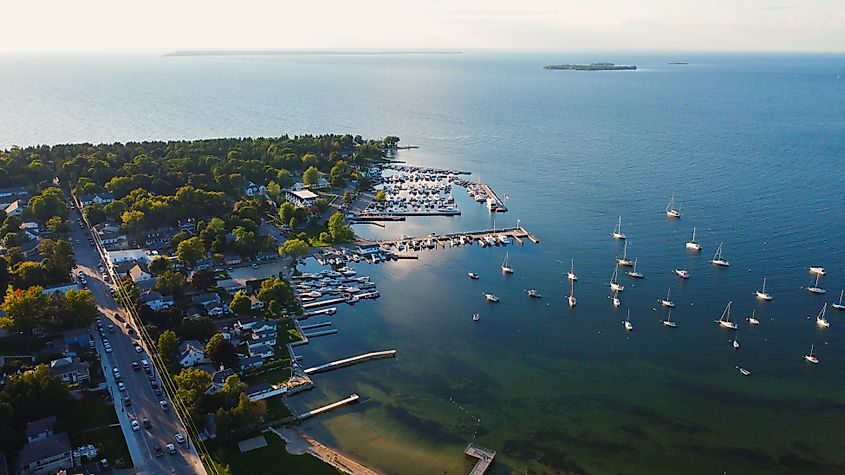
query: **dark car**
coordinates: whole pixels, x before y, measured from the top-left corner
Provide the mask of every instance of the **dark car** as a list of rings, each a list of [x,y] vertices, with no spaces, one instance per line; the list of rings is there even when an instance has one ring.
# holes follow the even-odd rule
[[[151,427],[151,423],[149,419],[145,417],[142,421],[143,427],[146,429],[150,429]]]
[[[159,388],[154,388],[154,394],[157,396],[161,396],[162,394],[162,390]]]
[[[154,449],[155,451],[155,455],[158,457],[163,456],[164,454],[163,450],[161,446],[162,445],[156,445]]]
[[[150,384],[153,389],[155,389],[159,388],[158,382],[154,379],[151,379]]]
[[[127,407],[128,407],[132,405],[132,402],[129,396],[125,396],[124,399],[124,406]]]
[[[137,361],[133,361],[131,364],[134,371],[140,371],[140,365]]]

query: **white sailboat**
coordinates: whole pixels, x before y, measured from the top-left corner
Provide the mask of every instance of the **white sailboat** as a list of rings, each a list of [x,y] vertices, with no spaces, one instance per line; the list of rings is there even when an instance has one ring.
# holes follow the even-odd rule
[[[627,252],[628,242],[627,239],[624,246],[623,256],[621,258],[617,258],[617,263],[621,266],[626,266],[630,267],[633,263],[627,256]]]
[[[667,290],[667,294],[666,298],[662,299],[659,301],[662,306],[672,308],[676,305],[670,300],[670,292],[671,288],[670,286]]]
[[[626,239],[626,235],[621,232],[621,227],[622,221],[620,216],[617,224],[613,231],[612,235],[615,239],[624,240]]]
[[[577,277],[575,273],[574,272],[574,259],[571,259],[571,268],[567,276],[569,281],[577,281]]]
[[[514,272],[512,268],[508,265],[509,254],[510,253],[506,252],[506,255],[501,266],[501,269],[503,273],[507,274],[511,274]]]
[[[730,265],[730,263],[723,259],[722,252],[723,243],[721,241],[713,258],[710,262],[715,265],[720,266],[724,266],[726,267]]]
[[[631,331],[633,330],[633,326],[630,322],[630,309],[628,309],[627,314],[626,320],[622,323],[626,331]]]
[[[677,326],[675,322],[671,320],[671,309],[670,307],[669,313],[666,320],[662,320],[661,322],[664,326],[672,328],[674,328]]]
[[[627,272],[626,274],[631,277],[634,278],[641,279],[645,278],[643,274],[637,271],[638,258],[635,258],[634,262],[633,269]]]
[[[687,242],[686,243],[685,245],[688,250],[696,251],[696,252],[701,250],[701,246],[696,240],[696,229],[697,228],[693,227],[691,240]]]
[[[569,307],[574,307],[576,304],[576,299],[574,295],[574,281],[570,281],[570,286],[571,288],[570,293],[568,297],[568,303]]]
[[[840,297],[838,303],[836,303],[832,304],[832,307],[837,310],[845,310],[845,305],[843,305],[843,294],[845,294],[845,289],[840,292]]]
[[[764,276],[763,284],[761,289],[755,292],[756,296],[761,299],[768,301],[772,301],[772,297],[771,294],[766,292],[766,284],[767,280]]]
[[[612,305],[617,308],[620,306],[620,301],[618,297],[618,291],[615,291],[611,297],[610,297],[612,301]]]
[[[820,278],[820,274],[816,274],[816,277],[815,282],[812,286],[808,287],[807,288],[808,291],[812,293],[821,294],[825,294],[826,290],[818,286],[819,278]]]
[[[817,357],[814,353],[814,345],[811,345],[811,349],[809,353],[806,355],[804,355],[804,359],[814,364],[818,364],[819,363],[819,359]]]
[[[750,371],[742,367],[738,366],[736,366],[736,367],[743,376],[748,376],[752,373]]]
[[[737,326],[736,323],[730,321],[730,312],[732,301],[729,301],[726,307],[721,316],[715,323],[718,323],[721,327],[732,330],[737,330]]]
[[[680,218],[681,214],[679,210],[675,208],[675,195],[673,194],[669,203],[666,208],[666,213],[668,217],[676,218]]]
[[[827,303],[825,303],[819,313],[816,317],[816,322],[819,327],[824,328],[829,328],[831,323],[825,318]]]
[[[610,284],[610,288],[615,291],[620,292],[624,291],[624,286],[618,283],[617,279],[618,275],[618,265],[616,265],[610,281],[609,284]]]
[[[751,316],[747,319],[750,325],[759,325],[760,323],[758,319],[756,317],[756,309],[754,309]]]
[[[824,267],[818,266],[811,266],[809,269],[810,273],[815,275],[824,276],[826,273]]]

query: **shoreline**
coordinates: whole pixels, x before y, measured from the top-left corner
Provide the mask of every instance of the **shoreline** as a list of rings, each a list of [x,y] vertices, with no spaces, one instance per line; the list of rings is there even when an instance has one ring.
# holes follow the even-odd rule
[[[285,442],[285,450],[292,455],[309,455],[314,457],[344,473],[355,475],[382,475],[381,473],[356,461],[348,456],[328,447],[309,435],[298,429],[292,428],[278,428],[271,427],[267,430],[275,434]]]

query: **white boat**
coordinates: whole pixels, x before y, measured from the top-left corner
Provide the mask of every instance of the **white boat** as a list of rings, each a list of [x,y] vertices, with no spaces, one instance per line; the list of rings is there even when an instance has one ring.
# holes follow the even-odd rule
[[[674,218],[680,218],[681,214],[679,210],[675,208],[675,195],[673,194],[669,203],[666,208],[666,212],[667,216]]]
[[[716,252],[710,262],[711,263],[718,266],[723,266],[727,267],[731,264],[727,261],[722,258],[722,251],[723,243],[720,242]]]
[[[732,345],[734,349],[739,349],[740,347],[737,337],[734,337],[733,342],[732,340]]]
[[[527,291],[528,296],[534,298],[542,298],[542,294],[541,294],[534,289],[531,289]]]
[[[736,367],[743,376],[748,376],[752,373],[750,371],[742,367],[738,366],[736,366]]]
[[[666,298],[659,301],[661,305],[667,307],[672,308],[676,305],[670,300],[670,292],[671,288],[669,287],[667,290],[667,294]]]
[[[499,302],[500,299],[496,296],[493,294],[487,293],[485,293],[483,294],[486,300],[490,302]]]
[[[479,275],[477,273],[473,272],[468,272],[468,274],[467,274],[469,278],[475,280],[479,279]]]
[[[832,304],[832,307],[837,310],[845,310],[845,305],[843,305],[843,294],[845,294],[845,290],[840,291],[840,297],[838,303],[836,303]]]
[[[619,292],[624,291],[624,286],[618,283],[617,279],[618,275],[618,265],[616,265],[610,281],[609,283],[612,290]]]
[[[353,304],[359,301],[360,299],[358,296],[354,295],[350,295],[346,298],[346,302],[350,304]]]
[[[730,312],[732,301],[729,301],[719,320],[716,321],[721,327],[732,330],[737,330],[737,327],[736,323],[730,321]]]
[[[612,301],[612,305],[617,308],[620,306],[620,301],[618,297],[618,292],[614,292],[612,296],[610,297]]]
[[[503,273],[507,274],[511,274],[514,272],[512,268],[508,265],[508,260],[509,256],[507,252],[506,251],[506,255],[501,266],[501,269]]]
[[[569,281],[577,281],[577,277],[575,273],[574,272],[574,259],[572,259],[571,262],[571,268],[567,276]]]
[[[574,295],[574,281],[570,281],[570,288],[571,286],[570,294],[568,297],[568,303],[569,307],[574,307],[576,304],[576,299]]]
[[[690,276],[687,270],[683,269],[674,269],[674,272],[679,278],[684,279],[688,279],[691,277]]]
[[[826,273],[824,267],[816,266],[808,268],[811,274],[815,274],[819,276],[824,276]]]
[[[633,325],[629,322],[630,316],[630,310],[627,311],[627,316],[625,321],[623,321],[623,325],[626,331],[632,331],[633,329]]]
[[[669,313],[666,320],[662,320],[661,322],[664,326],[672,328],[676,328],[676,322],[672,321],[671,318],[671,309],[670,307]]]
[[[816,317],[816,322],[819,327],[824,328],[829,328],[831,323],[825,318],[827,303],[825,303],[819,313]]]
[[[687,242],[686,243],[685,245],[688,250],[696,251],[696,252],[701,250],[701,246],[696,240],[696,229],[697,228],[693,227],[691,240]]]
[[[819,363],[819,359],[817,357],[814,353],[814,345],[811,345],[811,349],[809,353],[806,355],[804,355],[804,359],[814,364],[818,364]]]
[[[756,309],[754,309],[751,316],[747,319],[750,324],[753,325],[759,325],[760,323],[758,319],[756,317]]]
[[[808,287],[807,288],[808,291],[812,293],[821,294],[825,294],[826,290],[818,286],[819,279],[821,274],[816,274],[816,277],[815,282],[812,286]]]
[[[633,266],[633,269],[625,273],[630,277],[640,279],[641,279],[645,278],[643,274],[637,271],[638,258],[635,258]]]
[[[628,266],[628,267],[632,266],[633,262],[628,258],[627,257],[627,253],[628,241],[626,240],[624,247],[623,255],[621,258],[617,258],[617,263],[621,266]]]
[[[612,233],[612,236],[616,239],[625,240],[626,238],[625,233],[624,235],[621,231],[621,227],[622,221],[620,216],[618,220],[618,222]]]
[[[767,280],[764,276],[763,284],[761,289],[755,292],[756,296],[761,299],[768,301],[772,301],[772,297],[771,294],[767,293],[766,290],[766,284]]]
[[[474,313],[472,316],[472,320],[474,321],[478,321],[480,318],[479,314],[478,313]]]

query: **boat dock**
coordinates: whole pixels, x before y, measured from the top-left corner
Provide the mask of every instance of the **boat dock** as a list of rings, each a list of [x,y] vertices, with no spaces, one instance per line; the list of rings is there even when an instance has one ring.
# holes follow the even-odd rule
[[[485,245],[484,241],[487,237],[504,236],[511,238],[518,244],[523,245],[525,238],[535,244],[540,244],[540,239],[527,231],[523,226],[518,227],[453,233],[441,235],[428,236],[420,238],[389,240],[381,240],[372,242],[384,248],[394,247],[399,248],[399,244],[407,245],[416,242],[420,244],[424,244],[431,240],[432,246],[447,248],[450,241],[462,237],[470,240],[470,243],[477,241]],[[401,259],[416,258],[414,254],[409,254],[405,253],[396,255]],[[363,241],[364,244],[370,241]]]
[[[315,337],[324,336],[330,335],[338,333],[338,329],[332,329],[328,330],[320,331],[309,333],[303,333],[303,335],[306,339],[310,339]]]
[[[302,326],[301,328],[303,331],[312,329],[324,327],[333,325],[332,324],[332,322],[322,322],[320,323]]]
[[[350,297],[345,296],[324,300],[313,301],[301,304],[304,310],[342,303],[352,303],[346,300]],[[356,294],[355,295],[359,300],[364,299],[369,299],[378,298],[380,295],[378,291],[374,291],[370,292],[367,292]],[[314,314],[309,312],[308,316],[312,316]]]
[[[295,417],[297,420],[301,421],[309,418],[332,410],[343,406],[349,404],[357,402],[359,400],[359,396],[356,394],[352,394],[347,398],[318,408],[301,414]]]
[[[490,186],[482,182],[480,185],[481,190],[487,195],[488,203],[492,203],[491,207],[491,211],[500,212],[507,212],[508,210],[507,206],[504,203],[493,190]]]
[[[304,373],[308,375],[329,371],[362,362],[377,359],[395,357],[396,353],[395,348],[390,350],[366,353],[356,356],[335,361],[325,364],[305,369]]]
[[[492,463],[496,454],[495,451],[469,443],[465,451],[465,455],[479,460],[477,462],[469,473],[471,475],[483,475]]]
[[[337,307],[329,307],[327,308],[322,308],[314,310],[309,312],[305,312],[301,315],[294,317],[295,319],[300,320],[304,320],[313,316],[326,315],[332,315],[337,311]]]

